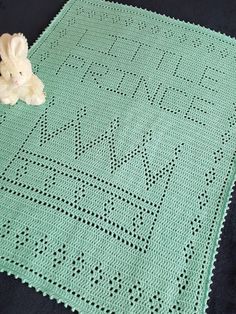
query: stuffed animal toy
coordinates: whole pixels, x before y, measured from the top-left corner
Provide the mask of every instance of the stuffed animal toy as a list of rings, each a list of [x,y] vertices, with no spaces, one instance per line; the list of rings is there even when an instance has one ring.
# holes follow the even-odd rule
[[[0,55],[2,60],[0,63],[0,101],[4,104],[15,105],[19,98],[28,104],[35,105],[39,105],[45,103],[45,93],[43,92],[44,86],[41,80],[37,76],[33,74],[32,67],[30,62],[27,58],[28,50],[28,44],[26,39],[23,34],[15,34],[11,35],[6,33],[0,37]]]

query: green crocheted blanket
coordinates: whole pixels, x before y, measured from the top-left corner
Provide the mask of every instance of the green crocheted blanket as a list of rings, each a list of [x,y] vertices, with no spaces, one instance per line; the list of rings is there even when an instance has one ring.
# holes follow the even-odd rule
[[[15,107],[0,106],[0,269],[19,277],[31,286],[85,314],[105,313],[116,314],[128,313],[143,314],[149,313],[200,314],[206,310],[216,253],[235,175],[236,75],[236,41],[219,33],[140,9],[99,0],[70,0],[29,51],[35,71],[46,85],[47,103],[38,107],[28,106],[20,101]]]

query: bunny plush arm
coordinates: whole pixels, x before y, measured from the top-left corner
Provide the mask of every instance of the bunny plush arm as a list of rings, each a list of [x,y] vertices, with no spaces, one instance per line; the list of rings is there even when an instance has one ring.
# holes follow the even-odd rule
[[[4,103],[2,104],[7,104],[14,105],[18,100],[18,96],[10,91],[9,92],[9,87],[6,81],[1,77],[0,78],[0,102]]]
[[[0,71],[1,75],[0,80],[0,102],[13,105],[20,99],[24,101],[28,104],[35,105],[39,105],[45,102],[45,95],[43,91],[44,85],[38,77],[32,73],[32,69],[30,61],[27,58],[28,50],[28,46],[26,38],[21,34],[3,34],[0,38],[0,53],[2,60],[0,63]]]

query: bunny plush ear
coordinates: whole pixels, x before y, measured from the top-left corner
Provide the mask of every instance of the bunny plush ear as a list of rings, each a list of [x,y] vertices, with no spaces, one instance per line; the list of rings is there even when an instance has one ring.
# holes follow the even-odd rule
[[[13,34],[8,44],[8,54],[10,58],[27,58],[28,50],[28,45],[27,40],[24,36],[23,34]]]
[[[8,46],[10,41],[12,37],[10,34],[4,33],[6,34],[3,34],[0,38],[0,55],[3,61],[6,61],[8,58]]]

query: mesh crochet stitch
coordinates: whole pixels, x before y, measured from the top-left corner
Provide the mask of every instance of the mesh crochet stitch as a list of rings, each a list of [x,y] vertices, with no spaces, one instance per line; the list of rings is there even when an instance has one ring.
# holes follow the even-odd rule
[[[20,103],[10,108],[0,106],[0,194],[1,198],[0,211],[0,269],[13,274],[37,289],[83,313],[176,313],[197,314],[205,311],[215,256],[235,174],[235,129],[236,119],[235,88],[236,40],[212,31],[140,9],[98,0],[70,0],[30,50],[30,54],[35,70],[45,83],[48,97],[46,105],[35,108]]]

